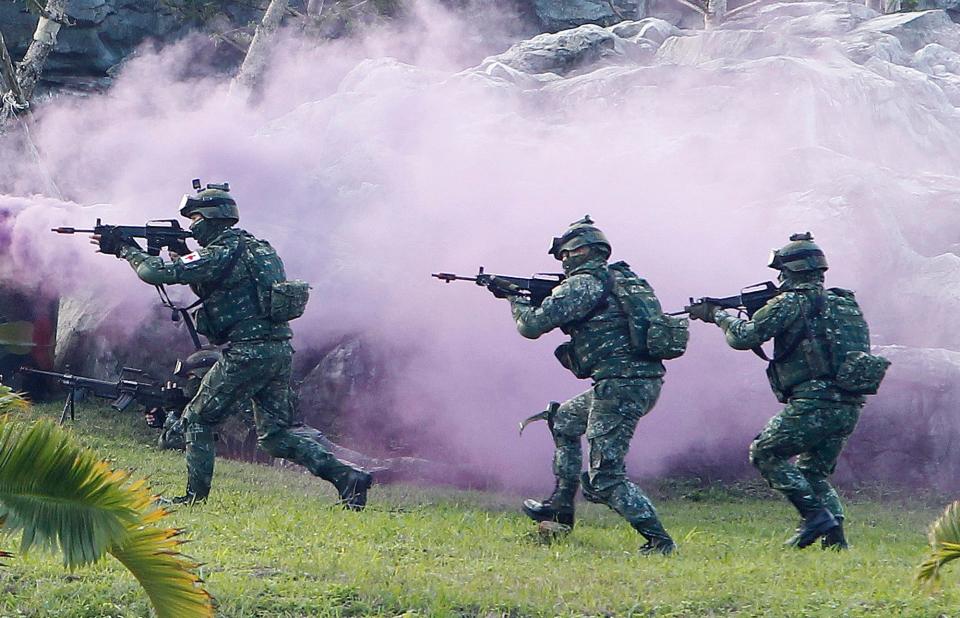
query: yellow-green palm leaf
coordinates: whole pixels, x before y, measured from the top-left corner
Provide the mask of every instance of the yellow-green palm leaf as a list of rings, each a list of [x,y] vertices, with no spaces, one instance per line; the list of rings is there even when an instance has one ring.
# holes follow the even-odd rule
[[[931,547],[931,552],[918,569],[917,578],[919,582],[934,587],[940,584],[940,572],[944,565],[954,560],[960,559],[960,501],[956,501],[947,507],[943,515],[934,522],[929,532],[929,540]]]
[[[109,552],[128,568],[145,589],[159,618],[187,618],[213,616],[212,600],[193,571],[199,565],[178,551],[181,530],[159,526],[159,520],[168,513],[154,504],[154,499],[144,481],[131,482],[129,474],[113,470],[90,451],[80,446],[66,431],[47,420],[27,426],[0,417],[0,529],[22,532],[21,549],[25,551],[36,544],[62,549],[66,566],[74,567],[91,562]]]
[[[20,395],[14,392],[8,386],[0,385],[0,415],[23,410],[27,408],[27,401]]]
[[[138,511],[139,495],[128,487],[128,474],[114,471],[91,452],[78,445],[69,434],[49,421],[40,421],[29,426],[4,419],[0,421],[0,517],[4,518],[7,530],[22,530],[21,551],[25,552],[35,544],[62,550],[66,566],[74,567],[98,560],[108,547],[121,543],[126,537],[128,528],[137,524],[140,516]]]
[[[177,618],[185,616],[212,616],[212,598],[201,586],[201,581],[193,572],[201,565],[179,552],[182,529],[162,528],[154,524],[168,512],[148,504],[141,525],[130,530],[128,538],[121,544],[110,549],[110,553],[128,568],[139,581],[149,596],[159,618]]]

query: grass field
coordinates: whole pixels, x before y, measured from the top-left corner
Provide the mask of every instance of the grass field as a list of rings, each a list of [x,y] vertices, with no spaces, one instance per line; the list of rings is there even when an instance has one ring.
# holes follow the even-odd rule
[[[218,615],[231,617],[358,616],[960,616],[960,569],[947,573],[943,592],[932,595],[914,588],[912,577],[925,549],[925,529],[942,509],[947,497],[913,499],[875,489],[856,493],[849,501],[852,550],[842,555],[813,548],[800,552],[780,548],[795,520],[788,505],[759,486],[698,489],[687,484],[664,482],[654,492],[662,519],[681,545],[675,557],[642,557],[635,552],[642,540],[610,511],[585,503],[574,534],[553,545],[541,544],[531,523],[518,513],[518,497],[399,486],[374,488],[369,509],[359,514],[333,507],[334,493],[329,485],[299,472],[219,460],[214,494],[206,505],[182,508],[171,517],[171,524],[189,528],[188,553],[205,563],[202,574],[219,604]],[[131,576],[110,561],[68,574],[55,556],[39,552],[13,558],[0,572],[0,616],[126,617],[150,615],[146,598]],[[149,444],[154,435],[130,418],[119,421],[113,411],[83,409],[73,427],[83,441],[115,464],[149,477],[156,491],[178,492],[184,480],[181,454],[156,452]],[[52,407],[41,407],[31,414],[55,414]],[[8,536],[0,547],[14,548],[16,542]]]

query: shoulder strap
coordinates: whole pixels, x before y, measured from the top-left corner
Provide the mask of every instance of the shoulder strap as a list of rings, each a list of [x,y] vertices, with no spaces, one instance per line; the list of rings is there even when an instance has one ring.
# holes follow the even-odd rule
[[[810,320],[804,308],[804,304],[801,300],[800,305],[800,318],[803,322],[804,327],[790,342],[780,354],[772,358],[767,355],[760,345],[750,350],[762,359],[772,364],[780,363],[794,352],[805,339],[816,339],[816,334],[813,330]],[[825,294],[821,293],[814,302],[814,316],[819,315],[823,308],[825,301]]]
[[[229,261],[221,273],[218,284],[213,286],[208,292],[185,309],[188,310],[198,307],[211,297],[214,293],[222,289],[224,282],[232,275],[235,270],[240,258],[246,249],[246,242],[242,234],[240,235],[238,245],[232,254]]]

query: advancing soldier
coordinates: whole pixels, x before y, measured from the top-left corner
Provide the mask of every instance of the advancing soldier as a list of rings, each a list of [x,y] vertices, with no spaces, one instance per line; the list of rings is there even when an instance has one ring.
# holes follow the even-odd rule
[[[113,236],[93,237],[102,252],[127,260],[144,282],[154,285],[188,284],[203,303],[197,313],[197,330],[216,345],[224,345],[222,356],[205,375],[196,394],[183,411],[188,479],[186,494],[172,500],[177,503],[188,503],[208,498],[214,467],[214,430],[225,418],[241,409],[243,402],[253,400],[259,445],[272,456],[287,459],[307,468],[311,473],[333,483],[346,507],[356,510],[364,508],[372,475],[334,457],[323,447],[295,430],[293,396],[289,383],[293,350],[289,342],[292,333],[287,321],[301,315],[307,296],[306,283],[286,281],[283,265],[273,247],[235,226],[239,219],[238,209],[227,185],[208,185],[195,196],[185,195],[179,214],[194,221],[189,228],[202,249],[169,262],[149,255],[134,244]]]
[[[824,274],[828,267],[826,258],[809,233],[791,235],[789,244],[772,253],[769,267],[779,271],[780,293],[748,319],[737,319],[709,303],[699,303],[687,307],[691,318],[717,324],[725,332],[727,344],[738,350],[752,350],[766,359],[760,345],[773,338],[774,353],[767,372],[773,391],[785,408],[771,420],[750,445],[750,460],[770,486],[784,494],[803,517],[796,534],[785,544],[799,548],[807,547],[821,537],[823,548],[846,549],[848,545],[843,531],[844,511],[837,493],[827,480],[834,471],[841,449],[857,423],[865,394],[875,393],[890,361],[869,354],[869,330],[852,292],[838,288],[824,289]],[[796,465],[790,460],[799,455]]]
[[[588,217],[571,225],[561,238],[555,238],[549,253],[562,262],[566,279],[537,307],[524,297],[510,296],[512,311],[520,334],[532,339],[558,328],[572,338],[555,352],[562,365],[580,378],[592,378],[593,386],[588,391],[560,405],[553,404],[548,422],[556,446],[553,465],[556,482],[554,492],[542,502],[530,499],[523,502],[523,511],[535,521],[553,521],[574,526],[574,496],[582,481],[585,499],[606,505],[621,515],[647,540],[640,553],[672,553],[676,544],[660,523],[652,503],[626,475],[624,460],[639,419],[652,409],[660,393],[665,368],[660,359],[679,356],[686,344],[686,321],[672,324],[682,340],[679,350],[660,355],[652,354],[646,343],[652,319],[666,321],[651,287],[623,262],[607,265],[612,245]],[[589,471],[582,474],[581,438],[585,433],[589,443]]]

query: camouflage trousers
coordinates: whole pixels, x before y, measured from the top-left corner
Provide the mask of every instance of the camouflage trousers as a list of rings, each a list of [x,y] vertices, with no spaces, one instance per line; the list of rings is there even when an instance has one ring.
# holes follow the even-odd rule
[[[272,456],[286,459],[305,467],[313,474],[334,483],[346,477],[354,469],[350,464],[340,461],[304,432],[295,421],[292,391],[290,387],[292,348],[287,341],[234,343],[224,350],[221,358],[204,377],[197,393],[184,410],[188,482],[187,491],[204,498],[210,491],[215,461],[214,434],[216,427],[229,416],[242,410],[244,402],[253,400],[253,411],[259,446]]]
[[[844,511],[837,492],[827,480],[835,469],[837,460],[848,437],[854,430],[863,404],[798,398],[790,400],[783,410],[771,419],[750,446],[750,461],[759,471],[770,487],[782,493],[801,511],[827,508],[836,517],[844,517]],[[791,460],[797,456],[796,463]]]
[[[598,381],[591,389],[561,404],[553,417],[551,428],[555,443],[553,470],[558,480],[574,484],[580,482],[582,462],[581,437],[586,435],[589,446],[589,466],[584,478],[583,494],[591,500],[604,503],[632,524],[657,520],[656,512],[652,504],[639,487],[627,478],[624,461],[639,419],[650,411],[658,398],[662,384],[662,379],[622,379],[612,378]]]

